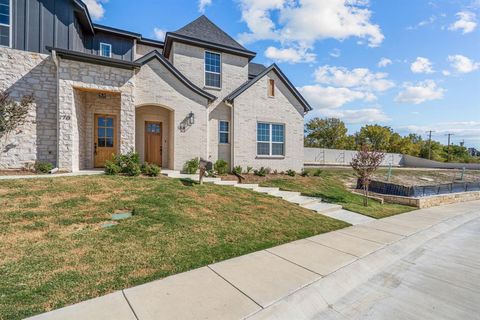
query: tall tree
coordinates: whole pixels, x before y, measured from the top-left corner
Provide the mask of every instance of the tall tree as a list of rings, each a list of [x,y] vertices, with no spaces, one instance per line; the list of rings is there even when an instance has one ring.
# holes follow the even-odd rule
[[[390,147],[390,140],[393,134],[394,134],[393,130],[389,127],[377,125],[367,125],[362,127],[360,131],[357,136],[358,143],[361,145],[369,145],[373,150],[382,151],[389,151]]]
[[[306,143],[305,143],[307,147],[314,147],[336,149],[344,148],[346,143],[347,137],[347,129],[344,122],[338,119],[334,118],[327,118],[325,119],[315,118],[306,123]]]

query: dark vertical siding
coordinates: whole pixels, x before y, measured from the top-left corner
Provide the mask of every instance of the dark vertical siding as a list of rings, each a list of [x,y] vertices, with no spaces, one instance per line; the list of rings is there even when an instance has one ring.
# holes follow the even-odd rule
[[[105,32],[96,32],[95,37],[83,29],[78,17],[79,13],[71,0],[13,0],[13,47],[20,50],[44,53],[48,53],[46,46],[54,47],[93,54],[99,54],[99,48],[100,42],[105,42],[112,45],[112,57],[118,59],[132,61],[134,56],[133,52],[134,40],[131,38]]]

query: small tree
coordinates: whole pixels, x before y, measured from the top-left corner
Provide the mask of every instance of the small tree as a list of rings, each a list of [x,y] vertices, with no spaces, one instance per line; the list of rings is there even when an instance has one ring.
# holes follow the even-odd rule
[[[23,96],[19,103],[10,98],[10,94],[6,91],[0,91],[0,139],[6,137],[15,130],[22,125],[26,123],[27,117],[32,104],[34,101],[33,95],[27,95]]]
[[[369,146],[363,145],[360,150],[353,158],[351,162],[351,166],[357,175],[362,184],[364,192],[364,206],[368,206],[369,186],[371,178],[373,174],[378,168],[382,162],[386,154],[378,151],[370,151]]]

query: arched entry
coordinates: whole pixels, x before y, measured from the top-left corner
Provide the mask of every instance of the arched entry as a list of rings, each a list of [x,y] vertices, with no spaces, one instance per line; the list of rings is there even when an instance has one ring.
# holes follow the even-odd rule
[[[136,107],[136,150],[139,154],[142,163],[146,162],[156,164],[164,168],[173,168],[174,154],[174,112],[168,108],[156,105],[144,105]]]

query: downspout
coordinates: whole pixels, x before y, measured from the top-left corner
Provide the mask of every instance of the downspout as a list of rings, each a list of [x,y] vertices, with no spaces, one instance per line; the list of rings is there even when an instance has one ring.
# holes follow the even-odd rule
[[[231,118],[230,125],[230,145],[231,149],[230,160],[230,171],[231,169],[232,171],[235,166],[234,149],[234,143],[235,139],[233,138],[234,136],[234,126],[235,128],[234,121],[234,105],[230,102],[226,100],[225,99],[225,103],[229,108],[230,106],[230,120]]]
[[[56,161],[56,167],[60,169],[60,103],[59,92],[60,88],[59,77],[59,67],[60,61],[58,56],[57,55],[56,50],[52,50],[51,55],[52,53],[52,59],[56,68],[56,80],[57,84],[56,89],[57,92],[56,97],[56,108],[57,126],[56,130],[57,132],[56,136],[57,140]]]

